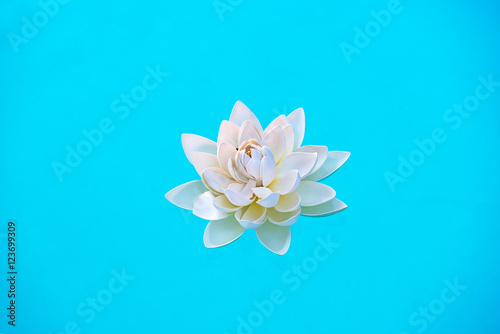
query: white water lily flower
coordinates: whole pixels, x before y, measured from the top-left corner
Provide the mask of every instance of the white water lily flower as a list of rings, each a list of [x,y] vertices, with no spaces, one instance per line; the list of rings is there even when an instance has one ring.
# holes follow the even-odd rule
[[[325,146],[301,146],[305,130],[305,116],[302,108],[297,109],[288,116],[280,115],[264,130],[256,116],[239,100],[233,108],[229,121],[223,121],[220,127],[217,143],[204,137],[190,134],[182,134],[182,143],[185,154],[201,177],[201,181],[192,181],[175,188],[165,195],[170,202],[184,209],[191,210],[197,216],[210,221],[205,230],[204,243],[206,247],[211,248],[227,245],[238,238],[247,230],[255,229],[258,238],[263,245],[273,252],[282,255],[287,252],[291,239],[290,226],[297,222],[301,214],[307,216],[328,216],[344,210],[347,206],[335,197],[335,191],[329,186],[316,182],[330,176],[349,158],[350,152],[331,151]]]

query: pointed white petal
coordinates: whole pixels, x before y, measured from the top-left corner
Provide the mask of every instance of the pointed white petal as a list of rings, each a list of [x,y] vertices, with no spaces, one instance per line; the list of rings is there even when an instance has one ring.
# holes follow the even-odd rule
[[[260,179],[260,175],[261,165],[260,167],[261,162],[260,159],[259,159],[255,157],[250,159],[246,166],[246,171],[255,179]]]
[[[258,197],[261,199],[264,198],[268,197],[269,195],[273,193],[269,188],[263,187],[255,187],[257,188],[252,188],[253,193]]]
[[[267,249],[279,255],[284,255],[288,251],[290,244],[291,238],[291,234],[289,226],[280,226],[273,224],[269,222],[266,222],[255,231],[259,240]]]
[[[238,193],[242,192],[242,191],[245,187],[248,184],[244,183],[232,183],[228,188]]]
[[[296,191],[300,196],[302,201],[302,206],[314,206],[319,205],[330,200],[335,197],[336,193],[332,188],[326,185],[316,182],[310,181],[302,181],[300,185]]]
[[[262,178],[263,186],[266,187],[274,180],[276,173],[276,164],[273,158],[272,158],[268,156],[262,159],[260,165],[261,170],[260,171],[260,175]]]
[[[269,189],[270,189],[274,192],[284,195],[289,193],[295,191],[300,184],[301,181],[299,172],[297,170],[293,170],[281,178],[275,180],[269,185]]]
[[[273,192],[269,190],[271,192],[266,195],[268,196],[261,197],[261,199],[255,203],[267,208],[271,208],[275,206],[278,202],[280,198],[280,194],[278,193],[273,193]]]
[[[288,123],[292,125],[293,127],[295,140],[294,143],[294,150],[300,147],[303,141],[305,132],[305,116],[304,112],[302,108],[299,108],[294,111],[287,117]]]
[[[193,210],[195,204],[200,195],[201,195],[208,190],[200,180],[199,180],[186,183],[175,188],[168,192],[165,196],[171,203],[181,208],[188,210]]]
[[[286,148],[286,140],[285,135],[281,127],[277,126],[269,132],[262,140],[262,144],[266,146],[271,150],[273,154],[275,159],[279,161],[283,156],[285,152]]]
[[[311,172],[310,171],[310,175],[317,171],[324,163],[327,159],[328,155],[328,149],[326,146],[322,146],[308,145],[309,146],[304,146],[297,149],[296,152],[307,152],[314,153],[314,152],[318,154],[318,158],[315,166]]]
[[[326,160],[323,164],[317,171],[310,175],[305,178],[305,180],[312,181],[318,181],[326,178],[332,174],[345,163],[345,161],[349,158],[350,154],[349,152],[335,151],[330,151]]]
[[[217,144],[213,141],[204,137],[192,134],[182,134],[181,139],[183,148],[187,158],[192,164],[191,153],[194,152],[203,152],[213,154],[217,154]]]
[[[190,158],[191,156],[191,162],[200,176],[204,170],[211,167],[217,168],[220,168],[220,166],[216,155],[208,153],[202,152],[192,152]]]
[[[241,193],[235,191],[230,188],[225,190],[224,194],[225,194],[227,198],[233,205],[241,207],[247,206],[253,202],[253,199],[248,197],[243,196]]]
[[[229,216],[231,214],[220,211],[214,206],[213,202],[215,197],[212,192],[209,191],[204,193],[199,197],[194,206],[193,214],[203,219],[210,220],[218,220],[223,219]]]
[[[280,196],[280,200],[274,208],[276,210],[282,212],[289,212],[297,210],[301,205],[301,199],[299,194],[295,191],[288,194]]]
[[[283,213],[285,212],[280,212],[272,208],[273,209],[268,209],[268,220],[272,223],[281,226],[290,226],[298,222],[300,215],[301,210],[300,208],[294,211]]]
[[[239,238],[245,231],[245,230],[238,222],[233,215],[232,215],[224,219],[215,221],[210,221],[205,230],[204,237],[204,243],[207,248],[211,248],[220,247],[228,244]]]
[[[244,123],[243,122],[247,120],[251,122],[256,126],[258,131],[262,134],[263,130],[262,127],[259,121],[252,111],[251,113],[249,108],[240,101],[237,101],[233,108],[232,113],[230,117],[230,121],[240,126]]]
[[[262,140],[261,135],[254,124],[253,123],[249,121],[245,121],[241,127],[240,130],[238,140],[239,146],[243,144],[244,142],[248,140],[253,139],[260,142]]]
[[[220,211],[228,213],[235,212],[240,209],[240,207],[234,205],[229,201],[225,195],[220,195],[214,199],[214,206]]]
[[[256,181],[254,180],[249,180],[245,186],[243,188],[240,193],[247,198],[254,198],[253,190],[252,189],[256,187]]]
[[[238,138],[240,127],[232,122],[231,122],[224,120],[221,124],[219,131],[218,139],[217,141],[217,145],[219,145],[225,142],[235,147],[238,147]]]
[[[230,174],[229,167],[228,168],[229,163],[228,163],[230,159],[234,159],[237,152],[236,148],[230,144],[224,142],[219,145],[217,155],[219,163],[222,168],[226,173]]]
[[[267,135],[267,134],[277,126],[284,127],[288,125],[288,123],[287,119],[285,115],[281,115],[279,116],[271,122],[265,130],[263,136]]]
[[[290,124],[282,128],[285,135],[286,141],[286,146],[285,150],[284,157],[293,152],[294,150],[294,146],[295,138],[292,125],[290,125]]]
[[[228,188],[228,186],[234,182],[227,176],[223,170],[219,168],[210,167],[203,170],[201,177],[207,188],[215,192],[221,194]]]
[[[243,182],[247,182],[249,178],[241,173],[239,171],[237,167],[234,159],[230,159],[228,162],[228,169],[230,174],[236,181]]]
[[[282,177],[288,173],[292,170],[298,170],[301,177],[302,178],[306,177],[313,169],[316,163],[318,155],[317,153],[301,152],[293,152],[285,157],[277,167],[277,171],[276,176],[278,178]]]
[[[254,229],[260,226],[266,219],[267,209],[253,202],[252,204],[245,208],[243,208],[236,212],[235,216],[239,223],[246,229]]]
[[[341,201],[335,198],[334,198],[329,201],[324,203],[317,206],[307,207],[302,207],[302,211],[301,214],[307,216],[315,216],[320,217],[329,216],[342,211],[348,206]]]

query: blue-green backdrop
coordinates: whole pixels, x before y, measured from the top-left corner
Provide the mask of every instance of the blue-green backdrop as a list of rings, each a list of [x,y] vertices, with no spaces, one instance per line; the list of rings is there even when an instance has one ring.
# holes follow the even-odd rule
[[[498,191],[500,78],[499,5],[493,0],[466,1],[390,0],[292,2],[255,0],[185,1],[31,1],[0,3],[0,279],[0,333],[344,333],[469,333],[492,334],[500,332],[498,316],[500,292]],[[316,144],[353,153],[347,163],[326,182],[350,208],[340,214],[321,219],[304,218],[292,228],[292,245],[286,256],[277,256],[260,245],[252,230],[227,248],[205,249],[202,238],[206,222],[168,203],[163,194],[178,185],[198,178],[182,151],[181,133],[193,133],[216,139],[219,125],[238,99],[248,105],[265,125],[278,115],[303,107],[307,116],[305,144]],[[16,327],[7,325],[7,221],[17,223]],[[320,261],[315,250],[325,242],[335,245],[323,249]],[[79,150],[87,156],[76,158],[71,150]]]

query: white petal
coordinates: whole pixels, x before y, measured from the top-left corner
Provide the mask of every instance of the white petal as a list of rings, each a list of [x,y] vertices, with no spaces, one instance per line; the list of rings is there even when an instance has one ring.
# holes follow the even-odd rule
[[[285,135],[281,127],[277,126],[269,132],[262,140],[262,144],[266,146],[271,150],[273,154],[275,159],[279,161],[283,156],[285,152],[286,146],[286,140]]]
[[[297,210],[301,205],[301,199],[299,194],[295,191],[285,195],[281,195],[280,198],[279,202],[277,204],[274,208],[276,210],[282,212],[289,212]]]
[[[273,193],[273,192],[269,190],[270,192],[268,195],[263,197],[258,201],[256,203],[262,206],[267,208],[271,208],[275,206],[278,202],[280,198],[280,194],[278,193]]]
[[[304,112],[302,108],[299,108],[294,111],[287,117],[288,123],[292,125],[293,127],[295,140],[294,143],[294,150],[300,147],[303,141],[305,132],[305,116]]]
[[[236,159],[236,166],[235,170],[239,172],[240,174],[249,179],[249,178],[253,178],[252,177],[246,170],[245,165],[243,165],[243,161],[242,161],[241,157]]]
[[[286,141],[286,146],[285,150],[284,157],[293,152],[294,150],[294,144],[295,138],[292,125],[288,125],[282,128],[285,135]]]
[[[280,212],[272,208],[273,209],[268,209],[268,220],[272,223],[281,226],[290,226],[298,222],[298,221],[300,217],[301,210],[300,208],[294,211],[283,213],[285,212]]]
[[[241,225],[246,229],[254,229],[260,226],[266,219],[266,215],[267,209],[255,203],[254,203],[249,206],[245,208],[243,208],[236,212],[235,216]]]
[[[217,144],[213,141],[209,139],[205,138],[201,136],[190,134],[182,134],[181,138],[184,151],[189,161],[193,163],[191,156],[191,152],[203,152],[213,154],[217,154]]]
[[[248,184],[244,183],[234,183],[227,187],[233,191],[240,193],[245,187]]]
[[[238,138],[240,127],[232,122],[231,122],[224,120],[221,124],[219,131],[218,139],[217,141],[217,145],[219,145],[224,142],[229,144],[235,147],[238,147]]]
[[[251,113],[249,108],[240,101],[237,101],[233,108],[232,113],[230,119],[230,121],[240,126],[244,123],[243,122],[247,120],[251,122],[256,126],[260,133],[264,132],[263,131],[262,127],[259,121],[252,111]]]
[[[223,168],[226,173],[230,174],[228,163],[230,159],[234,159],[237,152],[236,148],[230,144],[224,142],[219,145],[217,155],[220,166]]]
[[[301,181],[299,172],[296,170],[291,171],[283,177],[275,180],[268,187],[274,192],[284,195],[289,193],[295,191],[300,184]]]
[[[165,196],[171,203],[181,208],[188,210],[193,210],[195,204],[200,195],[201,195],[208,190],[204,185],[202,181],[199,180],[186,183],[175,188],[168,192]]]
[[[203,170],[212,167],[216,168],[220,168],[220,166],[216,155],[208,153],[202,152],[192,152],[191,155],[191,161],[192,163],[199,175],[202,175]]]
[[[262,199],[262,198],[266,198],[268,196],[273,193],[269,188],[263,187],[255,187],[257,188],[252,188],[253,193],[258,197]]]
[[[252,158],[256,158],[256,159],[260,160],[264,157],[263,156],[257,149],[252,149],[251,152]]]
[[[301,214],[307,216],[315,216],[320,217],[329,216],[342,211],[348,206],[341,201],[335,198],[334,198],[329,201],[324,203],[317,206],[307,207],[302,207],[302,211]]]
[[[240,207],[234,205],[229,201],[225,195],[221,195],[217,197],[216,197],[213,202],[215,207],[220,211],[228,213],[235,212],[240,209]]]
[[[266,146],[262,146],[262,148],[264,151],[264,155],[267,157],[272,158],[273,161],[276,161],[274,155],[270,149]]]
[[[261,167],[260,165],[261,163],[260,159],[256,158],[251,158],[249,162],[248,162],[246,166],[246,170],[252,177],[256,179],[260,179],[260,173]]]
[[[252,189],[256,187],[256,181],[254,180],[249,180],[240,193],[244,196],[248,198],[253,198],[253,191]]]
[[[245,230],[238,222],[232,214],[231,216],[226,218],[222,220],[212,221],[208,224],[205,230],[204,237],[204,243],[207,248],[211,248],[220,247],[228,244],[239,238],[245,231]]]
[[[332,174],[339,168],[343,165],[350,155],[350,152],[334,151],[330,151],[326,160],[323,164],[317,171],[310,175],[305,178],[306,180],[311,181],[318,181],[324,179]]]
[[[203,170],[201,177],[207,188],[215,192],[220,194],[224,193],[225,189],[227,189],[230,184],[234,182],[226,176],[223,170],[219,168],[210,167]]]
[[[279,255],[284,255],[288,251],[290,244],[291,238],[291,234],[289,226],[280,226],[267,222],[266,222],[255,231],[259,240],[266,248],[275,253]]]
[[[328,155],[328,148],[325,146],[321,146],[307,145],[309,146],[304,146],[297,149],[296,152],[311,152],[311,153],[315,152],[318,154],[318,158],[315,166],[311,172],[310,171],[310,175],[317,171],[324,163],[327,159]]]
[[[332,188],[326,185],[317,182],[309,181],[302,181],[300,185],[296,191],[300,195],[301,199],[301,206],[315,206],[321,204],[330,200],[335,197],[336,193]]]
[[[242,207],[247,206],[253,202],[253,199],[244,196],[240,193],[235,191],[230,188],[226,189],[224,193],[229,201],[236,206]]]
[[[274,180],[276,173],[276,164],[274,159],[268,156],[262,159],[260,165],[261,170],[260,171],[260,175],[262,179],[263,185],[265,187],[266,187]]]
[[[248,177],[245,176],[240,173],[236,167],[236,164],[233,158],[228,161],[228,169],[231,176],[237,181],[242,182],[246,182],[248,181]]]
[[[241,127],[240,130],[238,140],[239,146],[243,144],[244,142],[248,140],[253,139],[257,141],[261,141],[262,140],[261,135],[254,124],[253,123],[249,121],[245,121]]]
[[[267,134],[277,126],[281,126],[282,128],[288,125],[288,123],[287,119],[285,115],[281,115],[279,116],[271,122],[265,130],[263,136],[267,135]]]
[[[276,178],[282,177],[288,173],[292,170],[298,170],[301,178],[308,176],[311,171],[314,167],[316,163],[318,155],[317,153],[301,152],[293,152],[286,156],[277,167]]]
[[[193,214],[203,219],[210,220],[218,220],[223,219],[231,215],[218,210],[213,204],[214,199],[215,197],[212,192],[209,191],[204,193],[199,197],[194,206]]]

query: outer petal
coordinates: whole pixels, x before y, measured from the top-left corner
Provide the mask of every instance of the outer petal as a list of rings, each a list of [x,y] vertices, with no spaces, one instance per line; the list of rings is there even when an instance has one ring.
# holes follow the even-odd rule
[[[229,165],[229,161],[230,159],[234,159],[237,152],[236,148],[232,145],[228,143],[224,142],[218,146],[218,148],[217,157],[220,165],[225,172],[229,174],[230,174]]]
[[[285,157],[277,167],[277,171],[276,176],[278,178],[282,177],[288,173],[292,170],[298,170],[301,177],[302,178],[306,177],[313,169],[316,163],[317,159],[317,153],[301,152],[293,152]]]
[[[266,219],[267,209],[255,203],[254,203],[249,206],[245,208],[243,208],[236,212],[235,216],[239,223],[246,229],[254,229],[260,226]]]
[[[267,134],[277,126],[284,127],[288,125],[288,123],[287,119],[285,115],[281,115],[279,116],[271,122],[265,130],[263,136],[267,135]]]
[[[236,212],[241,208],[239,207],[234,205],[229,201],[225,195],[221,195],[217,197],[216,197],[213,202],[214,206],[220,211],[228,213]]]
[[[238,138],[240,127],[232,122],[231,122],[224,120],[221,124],[219,131],[218,139],[217,141],[217,145],[219,145],[224,142],[229,144],[235,147],[238,147]]]
[[[220,211],[215,207],[213,203],[215,196],[209,191],[204,193],[199,197],[194,206],[193,214],[203,219],[210,220],[220,220],[226,218],[231,214]]]
[[[299,194],[295,191],[285,195],[281,195],[280,198],[279,202],[277,204],[274,208],[276,210],[280,212],[289,212],[297,210],[301,205],[301,199]]]
[[[309,181],[302,181],[300,185],[297,189],[297,193],[300,195],[302,202],[302,207],[314,206],[319,205],[328,201],[335,197],[336,193],[332,188],[326,185],[317,182]]]
[[[205,230],[204,237],[204,243],[207,248],[211,248],[220,247],[228,244],[239,238],[245,231],[245,230],[238,222],[233,215],[224,219],[215,221],[211,221],[207,226]]]
[[[228,188],[228,186],[234,182],[227,176],[223,170],[219,168],[210,167],[203,170],[201,177],[203,182],[205,183],[206,187],[214,192],[221,194]]]
[[[303,141],[305,132],[305,116],[304,112],[302,108],[299,108],[294,111],[287,117],[288,123],[292,125],[293,127],[295,140],[294,143],[294,150],[300,147]]]
[[[195,204],[197,200],[201,195],[207,191],[207,190],[202,181],[199,180],[186,183],[175,188],[168,192],[165,196],[171,203],[181,208],[188,210],[193,210]]]
[[[339,168],[343,165],[350,155],[350,152],[334,151],[329,151],[327,159],[324,163],[317,171],[310,175],[305,178],[305,180],[312,181],[318,181],[324,179],[332,174]]]
[[[220,166],[216,155],[208,153],[202,152],[192,152],[191,155],[191,161],[196,170],[201,177],[203,171],[206,169],[211,167],[216,168],[220,168]]]
[[[312,174],[318,170],[324,163],[327,159],[328,155],[328,148],[325,146],[321,146],[307,145],[309,146],[304,146],[297,149],[296,151],[299,152],[316,152],[318,155],[318,159],[315,166],[311,172],[310,174]]]
[[[286,156],[294,151],[294,146],[295,138],[293,128],[290,124],[282,128],[286,138],[286,147],[284,156]]]
[[[320,217],[329,216],[342,211],[348,206],[341,201],[335,198],[334,198],[329,201],[324,203],[317,206],[307,207],[302,207],[302,211],[301,214],[307,216],[315,216]]]
[[[262,127],[258,119],[250,109],[240,101],[237,101],[234,106],[230,117],[230,121],[240,126],[244,123],[243,122],[247,120],[251,122],[256,126],[260,133],[264,132],[263,131]]]
[[[300,184],[301,181],[299,172],[296,170],[291,171],[283,177],[275,180],[269,185],[269,189],[270,189],[274,192],[284,195],[289,193],[295,191]]]
[[[181,138],[184,151],[189,161],[192,163],[191,154],[193,152],[203,152],[213,154],[217,154],[217,144],[213,141],[204,137],[192,134],[182,134]]]
[[[259,142],[262,140],[261,135],[261,133],[253,123],[249,121],[244,121],[243,124],[240,129],[238,142],[239,146],[245,142],[245,141],[253,139],[259,141]]]
[[[278,210],[273,209],[269,209],[268,212],[268,220],[272,223],[281,226],[290,226],[298,222],[298,221],[300,217],[301,210],[300,208],[294,211],[285,213],[277,211]]]
[[[275,253],[279,255],[284,255],[288,251],[290,244],[291,238],[291,234],[289,226],[280,226],[273,224],[269,222],[266,222],[255,231],[259,240],[266,248]]]
[[[285,152],[286,148],[286,138],[284,132],[280,126],[276,126],[276,127],[266,134],[262,140],[262,144],[266,146],[271,150],[273,154],[275,159],[279,161],[283,156]]]

